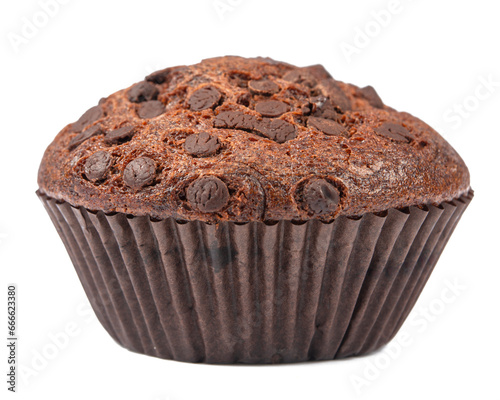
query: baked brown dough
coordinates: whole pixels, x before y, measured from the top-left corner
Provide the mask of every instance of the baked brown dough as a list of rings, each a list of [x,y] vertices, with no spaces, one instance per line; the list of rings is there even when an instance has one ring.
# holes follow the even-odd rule
[[[150,216],[155,219],[170,217],[183,220],[220,221],[263,221],[320,219],[327,222],[341,215],[353,216],[416,205],[436,204],[454,199],[467,192],[470,186],[468,169],[458,154],[436,131],[420,120],[405,112],[399,112],[385,105],[372,87],[359,88],[336,80],[320,65],[301,68],[267,58],[220,57],[206,60],[192,66],[178,66],[153,73],[143,81],[109,96],[83,114],[79,120],[65,127],[45,151],[37,179],[41,190],[50,197],[92,210]]]

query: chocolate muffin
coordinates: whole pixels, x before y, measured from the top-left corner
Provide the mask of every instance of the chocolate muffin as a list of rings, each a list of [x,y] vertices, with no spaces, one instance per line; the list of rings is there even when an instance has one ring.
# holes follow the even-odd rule
[[[213,363],[272,363],[332,359],[368,353],[387,343],[395,335],[415,303],[456,224],[472,198],[468,169],[456,151],[431,127],[411,115],[386,106],[371,85],[363,88],[337,81],[320,65],[301,68],[267,58],[219,57],[194,65],[169,68],[150,74],[144,80],[105,98],[60,132],[44,154],[38,174],[39,195],[63,241],[99,320],[116,342],[133,351],[167,359]]]

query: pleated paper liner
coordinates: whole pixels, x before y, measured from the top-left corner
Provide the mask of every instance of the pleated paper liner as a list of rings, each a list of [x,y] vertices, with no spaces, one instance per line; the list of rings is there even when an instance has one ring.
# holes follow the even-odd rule
[[[207,224],[199,221],[181,222],[171,219],[153,221],[146,217],[133,217],[118,213],[108,215],[54,200],[38,192],[66,247],[87,295],[102,325],[119,344],[132,351],[162,358],[192,362],[221,363],[271,363],[334,359],[369,353],[389,342],[400,328],[416,301],[453,230],[473,196],[472,192],[439,206],[413,207],[402,210],[391,209],[385,213],[367,214],[357,219],[341,217],[329,224],[314,220],[299,224],[283,220],[271,226],[261,222]]]

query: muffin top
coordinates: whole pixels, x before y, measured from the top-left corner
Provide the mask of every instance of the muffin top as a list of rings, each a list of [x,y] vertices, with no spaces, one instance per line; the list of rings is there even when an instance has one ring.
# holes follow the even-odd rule
[[[66,126],[45,151],[39,170],[38,181],[41,191],[50,197],[92,210],[150,216],[155,219],[170,217],[183,220],[230,221],[234,222],[318,219],[327,222],[341,215],[352,216],[415,205],[436,204],[454,199],[469,190],[469,172],[460,156],[437,132],[420,120],[405,112],[399,112],[385,105],[372,86],[362,88],[335,80],[320,64],[301,68],[267,58],[245,58],[228,56],[204,60],[197,65],[172,67],[151,74],[142,81],[102,99],[75,122]]]

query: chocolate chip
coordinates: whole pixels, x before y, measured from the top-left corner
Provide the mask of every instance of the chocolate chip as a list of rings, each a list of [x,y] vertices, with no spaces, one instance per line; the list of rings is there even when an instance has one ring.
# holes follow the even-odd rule
[[[290,82],[300,84],[306,86],[310,88],[314,87],[317,83],[317,82],[313,75],[309,72],[305,70],[294,69],[283,75],[283,79]]]
[[[337,188],[330,183],[323,179],[314,179],[306,184],[304,191],[304,199],[309,209],[313,212],[318,215],[330,214],[336,210],[340,201],[340,194]]]
[[[332,79],[324,79],[318,85],[327,96],[335,107],[341,112],[349,111],[352,108],[350,99],[344,92],[340,86],[341,85]]]
[[[225,111],[220,113],[215,117],[214,122],[214,127],[219,128],[233,129],[252,130],[258,122],[255,116],[246,114],[236,111]]]
[[[232,71],[228,73],[227,77],[231,84],[239,87],[244,88],[248,86],[248,82],[252,79],[250,74],[246,72],[242,71]]]
[[[249,107],[251,101],[251,97],[250,93],[246,92],[241,94],[240,94],[237,99],[237,104],[240,104],[246,106],[244,107]]]
[[[332,79],[331,75],[323,66],[319,64],[315,64],[307,67],[305,67],[301,70],[308,72],[320,80],[327,79]]]
[[[116,143],[122,141],[128,140],[134,136],[135,132],[135,128],[132,126],[123,126],[123,127],[113,130],[107,133],[104,139],[105,142],[112,143]]]
[[[309,117],[308,122],[308,126],[315,128],[327,135],[342,136],[346,134],[344,127],[335,121],[329,119],[314,117]]]
[[[279,119],[264,119],[256,124],[254,130],[260,133],[266,137],[274,140],[279,143],[283,143],[296,137],[296,130],[294,125],[286,121]]]
[[[185,141],[184,146],[185,150],[190,154],[194,156],[203,157],[210,156],[216,154],[220,147],[220,143],[217,137],[206,132],[203,132],[198,134],[193,134],[187,137]]]
[[[162,70],[156,71],[152,73],[145,77],[145,80],[149,82],[154,82],[152,83],[160,84],[164,83],[166,79],[170,72],[170,68],[167,68]]]
[[[308,101],[310,98],[310,94],[306,91],[303,90],[296,87],[289,87],[284,91],[283,95],[287,97],[292,99],[293,100],[304,101]]]
[[[229,197],[229,193],[226,184],[217,177],[206,176],[197,179],[188,186],[186,195],[188,200],[192,207],[202,212],[215,212],[221,210],[228,203]]]
[[[337,122],[341,120],[341,114],[340,114],[336,111],[334,107],[326,107],[314,113],[315,118],[316,117],[323,118],[332,120]]]
[[[255,106],[255,110],[265,117],[277,117],[281,115],[289,110],[289,108],[287,104],[277,100],[267,100],[258,102]]]
[[[315,105],[314,104],[310,102],[306,102],[300,106],[300,111],[301,109],[302,115],[306,116],[311,114],[311,112],[315,109]]]
[[[336,111],[335,107],[329,99],[323,96],[317,96],[312,99],[316,107],[313,116],[323,118],[330,119],[339,122],[342,116]]]
[[[170,67],[162,70],[156,71],[147,76],[146,76],[145,80],[151,82],[158,84],[161,84],[174,79],[177,77],[179,78],[183,76],[183,72],[188,68],[185,66],[178,66],[176,67]]]
[[[149,82],[144,81],[134,85],[128,92],[128,99],[132,102],[138,103],[151,100],[156,100],[159,93],[158,88],[153,84]]]
[[[375,132],[380,135],[397,142],[411,142],[411,134],[406,128],[401,125],[387,122],[376,128],[375,127]]]
[[[361,94],[373,107],[378,108],[383,108],[384,104],[378,94],[372,86],[367,86],[360,89]]]
[[[147,119],[157,117],[165,112],[165,106],[162,102],[155,100],[150,100],[152,101],[147,101],[140,104],[137,112],[140,118]]]
[[[275,83],[269,80],[263,80],[257,81],[253,80],[248,82],[248,86],[251,91],[256,94],[270,95],[273,94],[277,93],[280,91],[280,87]]]
[[[214,128],[241,129],[256,132],[279,143],[283,143],[296,137],[296,130],[294,125],[286,121],[279,119],[270,119],[266,118],[260,121],[254,116],[235,111],[226,111],[218,114],[214,120]]]
[[[94,182],[104,180],[111,165],[112,161],[112,157],[108,152],[104,151],[98,151],[86,159],[84,168],[87,179]]]
[[[151,158],[145,157],[140,157],[128,163],[124,171],[123,179],[126,184],[133,189],[140,189],[153,183],[156,175],[156,164]]]
[[[72,130],[76,132],[80,132],[83,128],[101,118],[104,114],[101,106],[94,106],[85,112],[76,122],[72,124]]]
[[[188,103],[191,110],[195,111],[199,111],[215,107],[219,102],[221,98],[221,95],[219,91],[213,87],[207,86],[199,89],[193,92],[188,99]]]
[[[99,125],[95,125],[91,127],[78,134],[71,139],[69,143],[69,149],[72,150],[87,140],[92,137],[103,133],[102,129]]]

